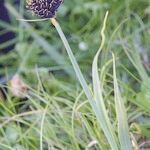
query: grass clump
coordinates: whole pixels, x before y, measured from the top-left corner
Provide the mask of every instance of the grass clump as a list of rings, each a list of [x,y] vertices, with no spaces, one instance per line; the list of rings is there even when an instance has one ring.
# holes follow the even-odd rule
[[[24,3],[20,4],[20,14],[12,4],[14,2],[7,2],[6,5],[12,16],[12,26],[1,21],[0,26],[3,27],[6,25],[6,30],[15,32],[17,36],[15,40],[16,45],[13,51],[0,56],[0,62],[4,67],[0,68],[2,77],[0,81],[2,91],[0,105],[0,112],[1,116],[0,121],[0,149],[17,149],[24,150],[31,149],[35,150],[60,149],[65,150],[69,149],[73,150],[92,149],[99,150],[112,149],[116,150],[139,149],[149,149],[149,140],[150,136],[149,129],[149,101],[150,97],[149,92],[149,71],[147,57],[149,55],[148,46],[148,36],[149,26],[147,10],[149,2],[125,1],[106,2],[92,1],[79,1],[65,2],[58,13],[58,17],[61,27],[55,19],[51,19],[52,23],[55,27],[51,26],[49,21],[29,23],[30,22],[19,22],[19,28],[15,28],[18,23],[14,18],[22,18],[23,15],[28,15],[23,10]],[[12,94],[12,90],[9,84],[3,85],[17,73],[23,77],[18,79],[25,87],[25,95],[22,99]],[[101,41],[99,35],[99,24],[101,24]],[[108,13],[104,14],[109,8],[109,18]],[[66,48],[69,58],[65,53]],[[5,47],[8,42],[1,46]],[[141,11],[142,7],[146,12]],[[85,47],[81,47],[81,42]],[[61,39],[58,37],[57,31]],[[33,19],[33,17],[29,16],[28,17]],[[99,49],[99,42],[101,44]],[[61,28],[63,28],[64,34]],[[64,47],[62,46],[63,41]]]

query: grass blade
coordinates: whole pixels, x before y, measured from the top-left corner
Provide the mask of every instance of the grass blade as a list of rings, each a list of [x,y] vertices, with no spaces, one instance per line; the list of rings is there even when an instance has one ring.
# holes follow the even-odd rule
[[[119,139],[121,146],[121,150],[132,150],[132,145],[130,139],[129,131],[128,127],[128,123],[125,107],[122,99],[121,96],[119,89],[118,82],[117,84],[116,72],[115,57],[113,53],[113,70],[114,86],[115,101],[116,111],[118,123],[118,131]]]
[[[104,19],[103,27],[101,32],[102,40],[100,47],[94,58],[93,64],[92,67],[92,72],[93,84],[95,100],[97,108],[96,107],[98,114],[98,119],[100,122],[101,126],[110,145],[113,150],[117,150],[118,149],[117,140],[115,133],[108,117],[102,94],[102,89],[101,89],[99,76],[98,69],[98,58],[101,51],[104,45],[105,39],[104,31],[106,26],[106,21],[108,16],[108,12],[107,12]]]

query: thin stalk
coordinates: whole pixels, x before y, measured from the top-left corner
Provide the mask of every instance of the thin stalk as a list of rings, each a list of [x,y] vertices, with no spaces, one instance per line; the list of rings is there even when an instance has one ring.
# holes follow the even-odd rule
[[[55,27],[64,45],[69,56],[71,62],[73,66],[75,73],[76,71],[77,78],[78,78],[81,85],[87,97],[90,101],[90,103],[94,103],[92,102],[93,98],[91,91],[90,91],[88,86],[84,78],[77,62],[73,54],[69,44],[59,24],[56,20],[57,19],[51,18],[51,21],[52,23]]]

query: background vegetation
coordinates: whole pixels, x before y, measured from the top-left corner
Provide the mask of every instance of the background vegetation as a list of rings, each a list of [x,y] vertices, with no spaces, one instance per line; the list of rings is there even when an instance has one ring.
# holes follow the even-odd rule
[[[150,70],[150,44],[150,21],[150,0],[78,0],[64,1],[57,14],[57,19],[61,26],[65,34],[83,74],[93,95],[98,95],[96,103],[93,108],[79,83],[68,56],[55,28],[49,21],[31,22],[26,22],[18,21],[17,18],[38,19],[25,9],[25,1],[21,1],[20,6],[16,5],[15,1],[11,0],[6,3],[11,20],[11,24],[0,21],[0,27],[6,29],[0,32],[1,35],[7,32],[11,31],[15,33],[15,38],[0,45],[1,50],[9,45],[15,44],[14,49],[8,53],[0,52],[0,84],[1,90],[0,95],[0,150],[14,149],[15,150],[46,150],[50,149],[55,150],[80,150],[84,149],[95,150],[122,149],[126,149],[126,142],[132,145],[132,149],[150,149],[150,80],[149,76]],[[28,91],[24,98],[17,97],[11,92],[13,87],[10,83],[11,78],[16,74],[19,74],[24,82],[28,85]],[[97,65],[92,61],[96,59],[96,54],[101,42],[100,31],[103,27],[104,19],[107,9],[109,12],[105,29],[105,43],[98,59],[98,70],[96,69]],[[114,138],[110,144],[111,132]],[[97,79],[96,72],[98,71],[100,79]],[[109,127],[105,131],[105,126]],[[92,70],[95,71],[93,75]]]

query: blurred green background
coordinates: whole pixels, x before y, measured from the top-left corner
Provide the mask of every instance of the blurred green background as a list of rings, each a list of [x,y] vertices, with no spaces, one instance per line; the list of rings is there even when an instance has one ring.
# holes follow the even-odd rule
[[[88,104],[82,107],[82,102],[86,102],[86,98],[82,91],[62,42],[59,37],[57,32],[50,21],[26,22],[17,19],[23,18],[32,20],[40,18],[35,16],[25,8],[25,1],[21,0],[19,5],[15,0],[7,0],[5,3],[10,19],[10,24],[0,19],[0,26],[3,30],[0,31],[0,36],[8,32],[13,32],[15,37],[0,44],[0,85],[2,93],[0,97],[0,122],[3,126],[0,126],[0,150],[14,149],[18,146],[18,150],[35,150],[40,149],[40,124],[42,116],[40,111],[45,109],[47,102],[50,102],[49,111],[44,125],[43,138],[43,149],[47,150],[48,147],[54,149],[71,150],[86,149],[92,140],[96,140],[99,144],[94,145],[91,149],[110,149],[109,145],[100,127],[99,127],[92,110]],[[111,51],[115,54],[117,60],[116,63],[117,76],[122,95],[128,114],[128,122],[132,141],[136,146],[132,149],[150,149],[149,145],[150,141],[150,80],[149,76],[150,70],[150,0],[145,0],[64,0],[64,2],[58,11],[56,17],[66,36],[85,78],[91,87],[92,78],[91,68],[92,62],[101,42],[100,32],[106,11],[108,10],[109,12],[105,33],[106,38],[104,48],[99,58],[99,71],[102,72],[104,68],[105,79],[103,83],[104,92],[103,93],[108,113],[115,128],[117,131],[116,122],[115,105],[113,101],[112,68],[112,62],[108,62],[112,59]],[[29,86],[33,90],[26,99],[15,97],[9,89],[9,81],[16,73],[21,75],[23,79]],[[76,104],[79,112],[76,114],[74,122],[75,128],[73,133],[71,124],[72,114],[72,110]],[[13,49],[6,53],[4,49],[13,44]],[[76,103],[77,97],[79,101],[77,105]],[[31,113],[27,113],[29,110]]]

